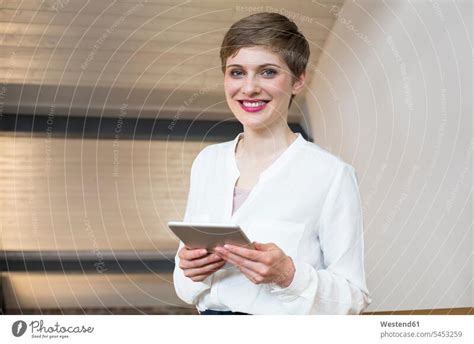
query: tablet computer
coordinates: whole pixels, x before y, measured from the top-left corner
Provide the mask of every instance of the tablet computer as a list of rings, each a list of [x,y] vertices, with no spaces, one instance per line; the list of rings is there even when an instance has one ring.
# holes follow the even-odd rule
[[[200,249],[204,248],[211,252],[213,251],[216,246],[222,246],[225,244],[229,244],[246,247],[253,248],[253,244],[238,225],[231,224],[201,223],[189,223],[173,221],[168,222],[168,226],[173,233],[189,248],[194,249]]]

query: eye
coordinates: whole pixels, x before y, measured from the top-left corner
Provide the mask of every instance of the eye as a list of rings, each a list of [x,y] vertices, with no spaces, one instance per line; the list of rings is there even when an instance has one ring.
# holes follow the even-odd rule
[[[273,69],[266,69],[262,71],[262,75],[266,77],[272,77],[276,75],[277,73],[277,71]]]
[[[231,70],[229,74],[233,77],[241,77],[243,75],[243,71],[239,69],[235,69]]]

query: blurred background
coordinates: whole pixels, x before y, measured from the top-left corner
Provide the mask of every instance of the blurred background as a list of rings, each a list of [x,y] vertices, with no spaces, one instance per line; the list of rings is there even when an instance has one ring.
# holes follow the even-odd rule
[[[3,0],[0,5],[0,221],[1,312],[8,314],[83,314],[195,314],[194,308],[181,302],[175,295],[172,281],[173,259],[178,243],[166,226],[166,221],[183,219],[189,183],[189,172],[193,159],[204,146],[233,139],[242,129],[226,105],[219,56],[220,42],[231,24],[244,16],[263,11],[282,13],[295,22],[311,44],[306,91],[294,100],[288,119],[293,130],[356,167],[364,211],[367,285],[374,301],[366,313],[394,312],[463,314],[473,312],[472,287],[472,3],[468,1],[343,0],[295,1],[135,1]]]

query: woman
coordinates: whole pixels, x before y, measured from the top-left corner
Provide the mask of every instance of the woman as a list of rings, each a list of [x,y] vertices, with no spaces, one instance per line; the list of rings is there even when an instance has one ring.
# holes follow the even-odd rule
[[[175,260],[174,282],[177,295],[187,303],[195,305],[201,314],[358,314],[370,304],[371,300],[366,286],[363,257],[363,225],[357,179],[353,168],[336,157],[291,131],[287,123],[288,111],[294,96],[302,91],[305,83],[305,71],[310,52],[308,43],[295,24],[286,17],[275,13],[258,13],[244,18],[235,23],[225,35],[220,52],[227,104],[244,129],[234,140],[208,146],[199,153],[192,166],[189,196],[184,221],[228,223],[239,224],[254,243],[254,249],[231,246],[217,247],[214,253],[186,248],[181,241]]]

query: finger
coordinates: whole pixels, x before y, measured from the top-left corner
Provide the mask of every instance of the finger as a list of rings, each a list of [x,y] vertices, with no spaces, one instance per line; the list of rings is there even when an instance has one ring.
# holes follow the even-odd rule
[[[225,256],[225,260],[234,265],[238,267],[243,267],[254,272],[255,273],[259,274],[267,269],[268,269],[264,264],[250,260],[247,259],[235,254],[228,252]]]
[[[179,266],[182,269],[198,268],[206,266],[206,265],[220,261],[222,261],[222,259],[219,255],[215,254],[211,254],[203,258],[201,258],[193,260],[181,260]]]
[[[255,261],[260,261],[262,257],[262,252],[255,250],[242,247],[227,244],[223,247],[227,250],[242,257]]]
[[[187,277],[191,278],[202,275],[204,276],[208,276],[221,268],[225,265],[225,261],[221,261],[223,262],[219,262],[212,264],[206,266],[206,267],[194,269],[185,269],[183,274]]]
[[[180,259],[191,260],[197,259],[202,257],[206,255],[208,253],[206,249],[189,249],[183,248],[182,250],[181,248],[179,255],[178,255]]]
[[[219,269],[223,266],[225,265],[225,261],[219,261],[219,262],[207,265],[207,266],[199,268],[189,269],[185,269],[183,274],[187,277],[192,277],[200,275],[202,275],[217,271]]]
[[[211,275],[213,273],[206,273],[208,274],[201,275],[190,277],[191,280],[195,282],[201,282]]]
[[[258,274],[251,270],[244,267],[240,267],[239,269],[252,283],[256,284],[260,284],[264,282],[264,277]]]
[[[262,250],[264,251],[274,249],[276,245],[272,243],[265,243],[253,242],[254,246],[257,250]]]

